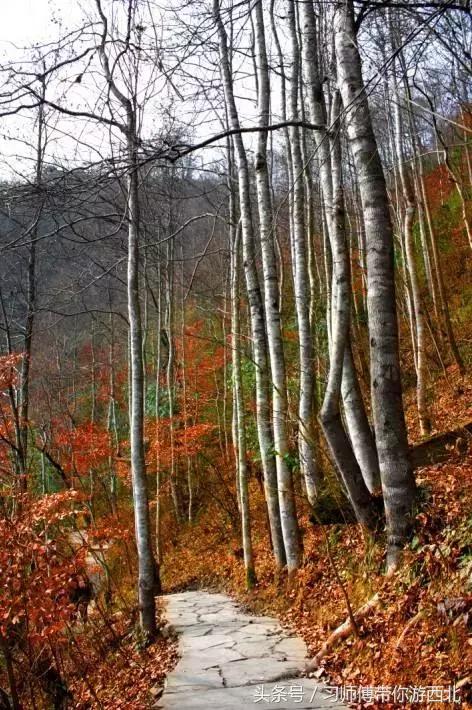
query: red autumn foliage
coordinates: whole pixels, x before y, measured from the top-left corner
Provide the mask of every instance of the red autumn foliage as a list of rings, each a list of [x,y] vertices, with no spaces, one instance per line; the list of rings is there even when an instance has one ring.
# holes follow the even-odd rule
[[[64,631],[72,620],[76,609],[70,598],[70,591],[75,587],[77,574],[84,571],[83,553],[71,554],[68,538],[70,521],[83,509],[83,496],[76,491],[65,491],[33,500],[25,496],[17,498],[15,510],[0,517],[0,594],[0,634],[4,637],[19,638],[35,651],[46,639],[55,643],[66,643]]]
[[[63,426],[58,421],[53,429],[53,439],[52,444],[57,452],[58,458],[64,470],[72,475],[87,476],[91,468],[97,469],[102,465],[107,463],[111,453],[110,438],[109,433],[100,426],[91,422],[87,422],[70,427]]]

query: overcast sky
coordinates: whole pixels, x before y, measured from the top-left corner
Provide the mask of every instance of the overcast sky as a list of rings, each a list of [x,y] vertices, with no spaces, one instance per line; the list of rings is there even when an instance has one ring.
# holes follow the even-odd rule
[[[14,61],[22,61],[32,53],[28,50],[33,46],[52,43],[70,30],[82,26],[85,17],[97,17],[93,0],[8,0],[2,11],[2,21],[0,25],[0,56],[2,64]],[[106,145],[109,139],[108,132],[75,119],[57,118],[50,114],[53,122],[50,126],[49,147],[46,160],[55,163],[93,162],[110,152]],[[34,167],[34,124],[36,115],[33,110],[24,115],[5,118],[0,122],[0,175],[15,178],[30,172]],[[183,102],[179,99],[177,116],[188,125],[193,139],[205,137],[222,129],[210,107],[196,106],[191,98],[192,84],[182,84],[182,79],[177,76],[175,80],[188,98]],[[62,85],[56,83],[56,88],[68,87],[66,96],[60,99],[65,104],[94,111],[96,98],[102,90],[92,79],[88,72],[80,85],[73,83],[74,76]],[[255,94],[252,79],[245,80],[244,73],[251,74],[252,65],[240,75],[242,81],[237,88],[242,121],[246,125],[254,122],[254,103],[247,99]],[[169,100],[169,95],[174,93],[168,85],[155,96],[155,106],[147,111],[148,121],[144,133],[151,136],[158,129],[161,110]],[[201,57],[191,67],[192,72],[200,72],[207,80],[213,71],[218,75],[217,64],[208,70],[203,67]],[[178,39],[171,29],[175,20],[171,0],[168,9],[164,11],[171,37],[178,43]],[[158,30],[160,23],[159,14],[166,5],[166,0],[155,4]],[[206,160],[217,157],[212,149],[205,151]],[[141,86],[146,87],[146,69],[141,77]],[[73,68],[73,74],[81,71],[78,66]],[[246,143],[252,144],[252,138],[247,136]],[[173,59],[166,55],[170,64]]]
[[[2,16],[0,26],[0,38],[2,42],[2,52],[10,42],[20,45],[27,45],[47,39],[51,35],[52,29],[51,17],[60,18],[64,11],[71,12],[78,3],[73,0],[35,0],[6,0],[2,8]]]

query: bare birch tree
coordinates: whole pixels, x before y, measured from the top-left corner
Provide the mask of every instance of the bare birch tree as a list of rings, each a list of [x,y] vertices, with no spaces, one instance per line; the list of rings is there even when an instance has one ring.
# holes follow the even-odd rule
[[[411,529],[416,487],[409,456],[407,436],[402,400],[402,392],[399,356],[393,256],[393,234],[384,174],[373,129],[362,73],[361,62],[357,45],[353,1],[336,4],[334,20],[335,45],[338,77],[345,113],[346,126],[357,173],[366,233],[369,332],[372,406],[376,444],[378,452],[388,531],[387,566],[390,571],[397,566],[401,549]]]
[[[130,431],[131,465],[135,522],[136,541],[138,554],[138,586],[141,627],[145,635],[151,638],[156,635],[155,603],[156,567],[152,548],[144,450],[144,389],[141,308],[140,303],[139,258],[140,224],[139,188],[138,133],[135,97],[125,95],[114,79],[107,50],[109,39],[108,21],[103,11],[100,0],[95,1],[102,25],[101,41],[99,48],[101,62],[105,77],[111,93],[117,100],[125,114],[125,123],[122,130],[126,140],[127,160],[127,210],[128,230],[127,281],[128,313],[130,332]],[[130,23],[135,1],[129,0],[129,21]],[[128,42],[132,39],[128,33]]]
[[[282,568],[286,561],[289,569],[296,569],[300,561],[298,537],[298,525],[289,504],[285,510],[280,508],[277,477],[275,464],[270,416],[267,345],[266,338],[264,308],[255,259],[255,239],[251,208],[249,168],[247,156],[241,133],[238,113],[234,95],[230,65],[226,30],[220,14],[219,0],[213,0],[213,13],[218,32],[220,64],[225,100],[228,113],[229,126],[235,133],[234,139],[238,178],[242,233],[243,263],[249,304],[252,344],[256,376],[257,427],[265,485],[265,491],[271,529],[272,543],[277,564]],[[280,502],[285,502],[285,498],[281,497]]]
[[[291,125],[289,131],[292,164],[293,182],[291,186],[293,210],[293,269],[295,304],[298,326],[299,350],[299,367],[300,371],[298,417],[298,444],[300,467],[305,484],[309,503],[314,504],[316,500],[320,479],[314,443],[314,374],[315,370],[314,341],[310,324],[310,295],[308,265],[307,261],[308,255],[306,239],[304,201],[303,164],[300,135],[300,129],[295,125]],[[295,124],[299,117],[300,50],[297,33],[297,27],[294,2],[288,1],[287,6],[287,13],[291,50],[292,67],[290,81],[289,115],[291,121]]]

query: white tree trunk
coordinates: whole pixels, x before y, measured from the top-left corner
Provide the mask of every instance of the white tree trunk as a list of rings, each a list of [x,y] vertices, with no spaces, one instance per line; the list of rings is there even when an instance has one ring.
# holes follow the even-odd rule
[[[244,412],[244,400],[241,370],[240,333],[239,279],[240,229],[240,222],[237,227],[233,224],[230,225],[231,243],[231,332],[232,354],[232,380],[236,420],[236,454],[238,475],[237,480],[239,491],[243,550],[246,575],[246,585],[248,589],[254,588],[256,581],[252,540],[248,482],[246,439],[246,432]]]
[[[280,317],[279,298],[279,291],[269,179],[267,164],[267,131],[262,130],[258,133],[255,157],[255,166],[264,284],[264,298],[267,334],[272,383],[272,401],[273,429],[278,491],[283,534],[289,572],[294,571],[299,566],[301,557],[297,516],[292,474],[287,462],[288,447],[287,428],[288,413],[287,408],[285,360]],[[257,3],[255,7],[256,49],[256,58],[258,82],[258,102],[259,126],[263,129],[269,125],[269,106],[270,90],[262,3]]]
[[[293,211],[294,291],[299,343],[299,367],[300,371],[298,419],[298,444],[300,469],[304,479],[307,495],[310,504],[314,505],[321,480],[316,458],[314,422],[314,375],[315,369],[314,344],[310,324],[310,295],[304,210],[304,201],[303,164],[299,128],[291,125],[289,131],[293,173],[292,194]],[[298,121],[299,51],[294,3],[290,0],[287,5],[287,13],[291,43],[292,64],[290,98],[290,121]]]
[[[342,263],[342,259],[348,259],[345,240],[339,230],[343,230],[344,210],[341,177],[341,159],[339,142],[335,132],[334,141],[334,152],[330,148],[326,111],[318,65],[316,19],[312,2],[303,2],[301,6],[303,48],[303,64],[311,121],[316,125],[326,127],[314,131],[320,174],[321,189],[326,219],[327,236],[331,244],[332,260],[342,264],[341,270],[335,278],[340,278],[343,284],[345,278],[349,279],[349,262]],[[343,364],[342,371],[341,390],[349,435],[356,458],[367,486],[371,492],[379,482],[378,460],[358,382],[351,351],[349,331],[343,332],[338,356]],[[327,276],[327,313],[329,349],[331,351],[334,324],[331,317],[333,299],[337,297],[331,283],[331,278]],[[333,374],[335,386],[332,391],[338,399],[337,365],[334,370]],[[350,306],[348,302],[340,307],[347,308],[346,317],[348,325],[350,316]],[[357,492],[367,506],[365,492]],[[349,459],[353,470],[357,479],[356,464]],[[334,399],[328,404],[328,409],[333,411]],[[335,205],[334,192],[335,183],[338,190]],[[343,297],[350,298],[350,287]],[[335,106],[333,115],[336,119],[338,112]],[[333,166],[333,160],[336,156],[338,165]],[[337,176],[332,175],[336,167]],[[342,434],[339,443],[343,445]],[[350,475],[345,469],[344,476]],[[339,125],[334,130],[339,132]],[[353,482],[353,486],[361,489]],[[349,327],[344,323],[343,328]]]
[[[130,436],[131,470],[135,526],[135,534],[138,557],[138,593],[141,629],[149,639],[156,635],[155,605],[156,569],[151,540],[151,533],[144,450],[144,385],[141,311],[140,307],[139,260],[140,221],[138,184],[139,170],[136,116],[133,100],[123,94],[115,84],[106,51],[106,44],[108,36],[107,21],[102,9],[100,0],[95,1],[102,24],[102,33],[99,51],[104,74],[112,94],[118,101],[126,114],[126,127],[122,129],[125,134],[128,164],[127,177],[128,188],[127,201],[128,236],[127,279],[127,287],[130,357]]]
[[[324,399],[320,414],[320,420],[330,449],[347,491],[358,521],[368,528],[375,529],[376,521],[373,503],[351,444],[343,426],[339,404],[346,350],[348,345],[351,310],[349,256],[345,231],[345,216],[341,166],[341,148],[338,133],[331,142],[332,193],[333,197],[330,235],[333,273],[332,280],[332,303],[328,313],[331,318],[331,342],[329,375]],[[333,113],[338,116],[340,99],[338,91],[333,98]]]
[[[139,291],[139,221],[138,176],[135,135],[134,116],[129,114],[129,125],[128,150],[130,165],[128,180],[128,220],[129,224],[127,281],[128,285],[128,313],[130,328],[130,357],[131,379],[130,408],[131,413],[130,430],[131,467],[136,536],[138,555],[138,581],[140,616],[142,629],[151,638],[156,632],[154,591],[156,582],[155,565],[152,548],[144,450],[144,394],[142,332]]]
[[[167,269],[166,292],[166,330],[168,345],[168,353],[166,369],[166,384],[169,413],[170,462],[170,468],[169,473],[171,496],[173,504],[175,518],[177,523],[181,523],[181,515],[180,500],[178,488],[175,458],[175,441],[174,418],[175,405],[174,392],[174,379],[175,353],[174,330],[174,246],[172,238],[167,244]],[[169,231],[172,231],[171,226]]]
[[[417,407],[421,433],[426,436],[431,430],[431,423],[428,410],[426,383],[427,373],[426,350],[426,325],[415,258],[413,226],[416,209],[409,171],[405,159],[402,140],[403,128],[401,117],[400,96],[396,89],[394,105],[394,123],[396,154],[404,204],[403,232],[408,275],[410,284],[416,331],[416,341]]]
[[[385,179],[375,138],[363,82],[361,64],[356,38],[353,2],[348,0],[336,4],[334,26],[338,79],[344,105],[348,135],[356,167],[365,225],[367,256],[368,306],[371,376],[372,411],[386,513],[388,538],[387,567],[392,570],[398,563],[401,549],[411,529],[416,487],[409,456],[407,436],[403,407],[399,356],[393,254],[393,234]]]
[[[241,134],[236,132],[234,138],[238,177],[242,232],[243,262],[249,306],[250,324],[253,352],[256,374],[256,411],[258,435],[263,471],[266,497],[275,560],[278,566],[284,567],[286,560],[277,487],[277,477],[275,464],[270,416],[267,348],[263,304],[255,260],[255,242],[251,209],[249,169],[246,152]],[[230,67],[226,32],[220,15],[219,0],[214,0],[213,7],[214,17],[218,32],[221,71],[230,128],[239,132],[240,124],[233,89]]]

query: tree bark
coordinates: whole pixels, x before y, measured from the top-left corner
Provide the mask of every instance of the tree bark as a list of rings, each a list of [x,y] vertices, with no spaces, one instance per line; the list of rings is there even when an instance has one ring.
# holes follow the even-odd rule
[[[239,286],[239,272],[240,234],[241,230],[240,224],[231,226],[231,326],[232,354],[232,380],[236,413],[236,428],[237,434],[236,443],[237,449],[238,481],[241,516],[242,539],[247,588],[252,590],[256,581],[252,540],[248,482],[245,417],[244,416],[244,400],[241,370],[240,335]]]
[[[332,254],[340,249],[337,259],[338,264],[342,265],[337,277],[344,283],[344,279],[349,277],[348,262],[341,263],[343,259],[347,259],[345,237],[340,230],[344,231],[344,199],[342,190],[340,145],[337,138],[338,125],[334,129],[334,150],[330,150],[330,141],[327,126],[326,110],[319,70],[317,51],[318,42],[314,9],[311,2],[301,3],[304,75],[307,91],[311,122],[325,128],[314,131],[315,141],[320,169],[320,177],[322,196],[326,219],[326,229],[329,243],[334,242],[331,246]],[[342,337],[345,343],[338,354],[344,364],[342,370],[341,393],[343,400],[346,422],[352,446],[366,484],[371,493],[379,482],[378,458],[360,390],[351,350],[349,330]],[[327,303],[328,337],[331,344],[333,336],[332,332],[331,305],[335,292],[329,275],[327,279]],[[333,176],[334,169],[333,161],[337,157],[336,176]],[[350,308],[347,303],[346,317],[349,324]],[[367,497],[364,491],[361,497],[367,506]],[[350,289],[342,296],[350,298]],[[355,471],[357,477],[357,469],[354,462],[350,459]],[[335,106],[333,116],[337,119],[337,110]],[[337,191],[336,200],[334,198],[335,183]],[[338,382],[333,390],[338,392]],[[345,322],[341,329],[346,327]],[[344,476],[348,475],[345,469]]]
[[[275,559],[278,566],[283,567],[287,561],[289,566],[298,566],[299,560],[298,550],[291,552],[285,549],[284,540],[288,537],[282,534],[282,527],[287,521],[291,522],[290,512],[280,510],[270,415],[267,347],[263,304],[255,258],[255,242],[251,208],[249,170],[247,157],[241,133],[235,133],[234,140],[238,179],[241,217],[243,262],[248,298],[252,344],[256,375],[256,414],[258,435],[263,471],[266,497]],[[219,39],[220,64],[229,123],[232,130],[238,131],[240,126],[238,113],[234,96],[230,66],[226,31],[220,15],[219,0],[213,0],[213,12]]]
[[[374,438],[367,415],[354,360],[351,343],[349,337],[345,348],[341,389],[345,420],[351,443],[365,483],[370,493],[376,492],[380,486],[380,474],[378,456]]]
[[[175,446],[174,441],[175,437],[174,426],[175,403],[174,390],[174,361],[175,357],[174,328],[174,268],[173,264],[174,254],[174,245],[171,238],[167,244],[167,270],[166,293],[166,328],[168,347],[168,354],[166,366],[166,383],[169,417],[170,453],[170,469],[169,474],[171,494],[176,522],[181,524],[181,512],[175,460]],[[170,219],[169,231],[172,232],[172,220]]]
[[[296,569],[300,557],[298,524],[292,474],[287,462],[288,448],[287,425],[288,414],[286,392],[286,375],[284,350],[281,326],[276,256],[275,251],[269,178],[267,164],[267,132],[262,130],[258,133],[255,157],[255,171],[257,192],[264,286],[264,299],[267,335],[272,384],[272,404],[273,430],[278,492],[282,521],[282,527],[289,571]],[[258,110],[259,126],[264,129],[269,123],[269,104],[270,90],[262,3],[257,3],[255,7],[256,49],[256,59],[258,82]]]
[[[155,562],[152,550],[144,449],[144,393],[142,335],[139,293],[139,212],[138,179],[134,117],[130,112],[128,127],[129,133],[128,146],[130,165],[130,173],[128,177],[128,217],[129,221],[127,282],[128,286],[128,314],[130,326],[131,366],[131,413],[130,432],[131,466],[137,547],[138,551],[138,580],[140,615],[142,629],[151,638],[156,635],[155,606],[154,592],[156,583],[155,574]]]
[[[21,364],[18,408],[19,436],[17,440],[20,479],[20,490],[27,491],[28,448],[28,427],[29,409],[30,377],[34,325],[36,306],[36,263],[37,259],[36,250],[36,245],[38,233],[38,225],[45,200],[42,194],[43,170],[43,160],[46,143],[44,107],[46,92],[45,77],[41,83],[41,95],[42,101],[38,109],[35,178],[34,190],[36,198],[38,213],[34,217],[33,228],[30,233],[29,244],[26,296],[26,314],[23,344],[23,356]]]
[[[356,40],[353,1],[336,3],[334,22],[335,44],[338,78],[346,116],[347,131],[356,167],[365,225],[367,256],[368,308],[370,351],[372,409],[386,515],[388,540],[387,553],[387,569],[392,570],[398,565],[402,547],[408,538],[411,529],[416,490],[413,472],[409,457],[406,427],[404,417],[399,356],[393,254],[393,234],[385,180],[373,128],[362,76],[361,62]]]
[[[404,203],[404,209],[403,232],[408,274],[411,288],[412,302],[416,332],[416,366],[417,382],[416,386],[417,398],[417,407],[421,433],[425,437],[431,430],[431,423],[428,410],[426,383],[427,374],[426,351],[426,327],[422,299],[416,265],[413,232],[413,226],[416,208],[408,167],[405,160],[402,141],[403,129],[401,117],[400,98],[398,91],[395,91],[394,112],[395,140],[399,174]]]
[[[303,164],[299,128],[291,125],[289,129],[293,176],[292,190],[293,210],[294,291],[299,343],[299,371],[298,440],[299,462],[305,484],[308,501],[314,506],[321,480],[316,458],[314,422],[314,376],[315,366],[313,338],[310,325],[310,296],[304,208]],[[299,54],[299,48],[294,3],[290,0],[287,5],[287,13],[291,46],[292,64],[290,98],[290,119],[295,122],[298,118]]]
[[[116,85],[113,79],[106,50],[108,30],[107,20],[101,7],[100,0],[95,0],[102,24],[102,35],[99,50],[103,70],[111,92],[121,105],[126,114],[126,127],[125,134],[128,164],[127,169],[127,197],[128,241],[127,270],[127,291],[130,340],[130,432],[131,467],[136,542],[138,557],[138,590],[140,622],[143,633],[150,639],[156,635],[155,602],[154,594],[156,585],[155,564],[152,548],[144,449],[144,389],[142,331],[139,284],[139,255],[140,223],[138,182],[139,176],[138,143],[135,106],[133,100],[123,94]]]
[[[333,272],[332,281],[332,303],[327,313],[331,319],[331,340],[329,373],[324,400],[319,416],[325,436],[348,494],[358,521],[369,529],[374,529],[376,525],[375,509],[352,446],[343,426],[339,404],[345,354],[348,344],[351,309],[349,257],[345,231],[345,216],[341,166],[341,148],[339,140],[339,133],[335,133],[331,141],[332,191],[333,198],[330,236]],[[337,91],[333,99],[333,115],[339,115],[340,94]]]

